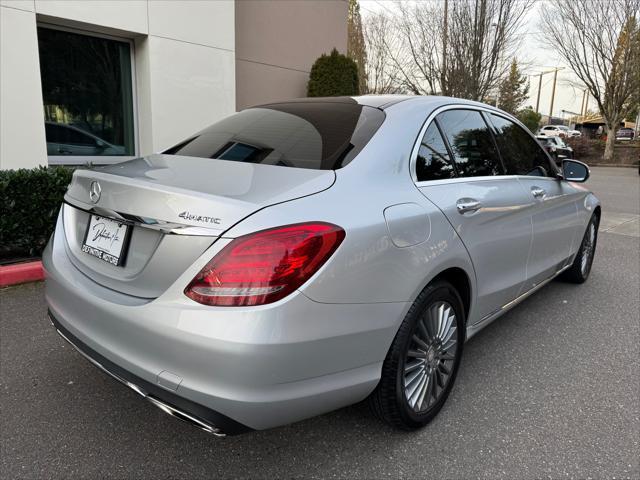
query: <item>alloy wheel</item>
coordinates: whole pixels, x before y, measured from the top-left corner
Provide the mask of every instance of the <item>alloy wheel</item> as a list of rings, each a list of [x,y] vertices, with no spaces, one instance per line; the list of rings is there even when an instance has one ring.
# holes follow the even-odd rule
[[[423,413],[427,411],[440,399],[450,380],[453,372],[458,347],[457,328],[457,322],[454,308],[448,302],[440,301],[431,305],[419,320],[415,331],[411,338],[404,365],[403,382],[405,397],[410,407],[417,413]]]
[[[596,233],[594,221],[589,224],[587,235],[586,233],[585,237],[583,247],[581,262],[581,270],[582,274],[586,276],[589,268],[591,259],[593,255],[594,250]]]

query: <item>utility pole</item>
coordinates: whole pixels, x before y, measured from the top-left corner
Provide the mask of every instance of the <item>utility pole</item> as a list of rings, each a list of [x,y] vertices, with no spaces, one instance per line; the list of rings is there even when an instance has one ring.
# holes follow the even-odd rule
[[[558,67],[551,70],[544,72],[538,73],[539,79],[538,90],[536,104],[536,113],[539,113],[539,106],[542,84],[542,76],[549,73],[554,73],[553,87],[550,110],[549,117],[551,119],[555,95],[556,84],[557,78],[557,72],[564,69],[564,67]]]
[[[551,122],[551,118],[553,117],[553,108],[555,96],[557,77],[558,68],[554,71],[554,75],[552,93],[550,107],[549,118],[549,122]]]
[[[446,82],[447,60],[448,24],[448,0],[444,0],[444,8],[443,43],[443,58],[442,62],[441,83],[440,89],[443,95],[447,95],[449,93],[444,91],[444,86]]]
[[[535,110],[537,114],[539,111],[539,106],[540,98],[542,83],[542,77],[544,73],[541,73],[537,76],[539,76],[539,80],[537,96],[536,104],[536,108]]]

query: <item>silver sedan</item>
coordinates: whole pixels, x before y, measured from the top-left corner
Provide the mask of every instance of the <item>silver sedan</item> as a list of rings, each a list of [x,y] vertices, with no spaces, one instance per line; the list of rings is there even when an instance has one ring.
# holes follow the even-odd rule
[[[59,215],[56,230],[43,256],[47,277],[46,294],[51,320],[58,332],[94,364],[170,414],[217,435],[264,429],[304,419],[366,399],[380,418],[401,429],[416,429],[428,423],[441,409],[453,387],[466,340],[556,276],[579,284],[588,278],[594,254],[601,209],[598,199],[580,184],[590,176],[586,165],[566,159],[559,169],[527,129],[513,117],[488,105],[445,97],[367,96],[352,98],[305,99],[246,108],[161,153],[111,166],[76,171]]]

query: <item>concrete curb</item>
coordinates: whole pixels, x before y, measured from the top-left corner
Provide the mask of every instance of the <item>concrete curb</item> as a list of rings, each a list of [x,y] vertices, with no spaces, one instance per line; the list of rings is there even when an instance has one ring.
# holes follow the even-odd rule
[[[20,284],[29,282],[40,281],[44,279],[44,273],[41,260],[10,265],[0,266],[0,287],[3,287]]]
[[[593,164],[588,164],[588,166],[592,167],[611,167],[630,168],[638,168],[638,164],[616,164],[596,163],[591,163]]]

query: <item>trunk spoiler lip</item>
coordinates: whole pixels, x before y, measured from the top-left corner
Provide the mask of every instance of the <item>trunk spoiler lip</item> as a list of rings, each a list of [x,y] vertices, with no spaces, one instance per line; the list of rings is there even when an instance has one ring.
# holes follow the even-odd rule
[[[224,230],[197,226],[147,217],[140,217],[115,211],[115,210],[88,204],[65,194],[63,204],[83,211],[87,213],[101,216],[107,218],[113,219],[128,225],[132,225],[159,231],[165,234],[181,235],[220,237]]]

